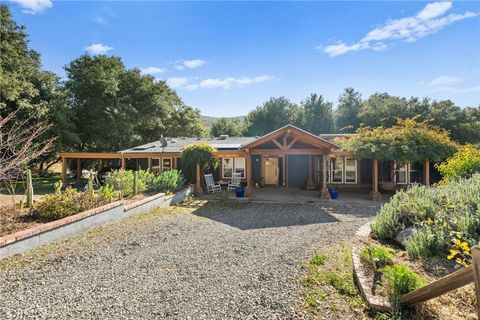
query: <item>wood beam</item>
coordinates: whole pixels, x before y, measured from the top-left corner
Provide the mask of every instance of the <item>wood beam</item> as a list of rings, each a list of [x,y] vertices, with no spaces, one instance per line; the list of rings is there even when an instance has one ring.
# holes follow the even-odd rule
[[[331,199],[331,197],[327,187],[327,160],[325,155],[323,155],[322,158],[322,185],[321,198],[324,199]]]
[[[286,149],[290,149],[298,140],[299,139],[295,138],[286,146]]]
[[[272,142],[276,145],[278,145],[276,146],[280,149],[283,149],[283,145],[281,144],[274,138],[273,140],[272,138]]]
[[[81,181],[81,170],[82,172],[81,163],[81,159],[77,158],[76,161],[76,179],[77,183],[80,183]]]
[[[430,162],[429,160],[425,160],[424,167],[424,185],[429,186],[430,186]]]
[[[67,182],[67,176],[66,178],[67,172],[67,159],[66,157],[62,157],[62,166],[61,177],[63,186],[65,187]]]
[[[309,176],[307,184],[307,190],[313,190],[315,187],[313,180],[313,174],[312,155],[309,155],[308,162],[309,160]]]
[[[254,149],[250,151],[252,155],[268,155],[277,156],[285,154],[300,155],[314,155],[318,154],[321,155],[325,153],[325,151],[321,149],[288,149],[284,150],[276,149]]]
[[[250,154],[247,154],[246,161],[247,173],[246,171],[247,177],[246,197],[251,197],[253,196],[252,183],[252,158]]]
[[[381,195],[378,188],[379,184],[379,180],[378,159],[374,159],[373,162],[373,179],[372,194],[371,196],[372,200],[376,201],[380,201],[381,199]]]
[[[147,160],[147,166],[149,171],[151,171],[152,167],[152,159],[150,156]]]
[[[203,194],[203,190],[201,184],[201,170],[200,165],[198,162],[196,165],[196,174],[195,189],[194,191],[196,196],[199,196]]]

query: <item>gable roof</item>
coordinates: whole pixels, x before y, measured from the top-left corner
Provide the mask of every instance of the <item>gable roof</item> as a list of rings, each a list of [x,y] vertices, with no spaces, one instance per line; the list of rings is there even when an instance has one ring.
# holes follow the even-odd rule
[[[307,138],[307,143],[312,144],[317,147],[332,148],[338,148],[338,146],[330,141],[321,137],[299,128],[293,125],[289,124],[271,132],[248,143],[243,145],[240,149],[244,150],[248,148],[253,148],[264,143],[269,141],[284,134],[285,133],[289,133],[293,136],[297,136]]]

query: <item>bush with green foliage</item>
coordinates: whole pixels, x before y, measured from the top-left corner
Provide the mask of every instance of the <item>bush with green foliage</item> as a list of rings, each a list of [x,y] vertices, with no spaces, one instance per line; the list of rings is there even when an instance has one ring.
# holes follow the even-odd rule
[[[378,260],[381,265],[384,266],[393,264],[394,249],[383,246],[367,246],[362,249],[360,254],[361,260],[370,264]]]
[[[470,247],[477,244],[480,231],[480,174],[476,174],[468,179],[462,179],[452,182],[447,185],[430,188],[425,186],[415,186],[404,191],[397,192],[387,204],[383,205],[372,224],[372,231],[375,236],[382,240],[392,241],[400,231],[410,226],[414,226],[416,230],[406,242],[406,246],[409,256],[415,258],[426,257],[435,255],[446,256],[455,244],[453,240],[461,236],[463,242],[467,242]]]
[[[454,155],[446,160],[446,161],[436,165],[437,169],[439,170],[443,177],[442,182],[444,184],[454,181],[460,178],[469,178],[474,174],[480,172],[480,148],[476,147],[472,145],[465,145],[458,150]]]
[[[185,147],[182,152],[182,163],[183,171],[188,182],[194,182],[196,178],[196,165],[200,163],[201,170],[202,172],[207,169],[215,169],[218,165],[218,159],[214,157],[214,154],[217,150],[210,145],[206,143],[198,143]]]
[[[425,285],[426,281],[420,277],[413,271],[409,268],[405,266],[401,265],[395,265],[391,266],[386,266],[380,270],[384,278],[391,296],[395,299],[401,295],[405,294]]]
[[[51,221],[63,218],[86,210],[92,209],[101,205],[104,203],[103,198],[96,196],[92,196],[85,192],[79,192],[72,188],[68,188],[63,191],[45,195],[40,202],[35,204],[32,213],[33,216],[46,221]]]
[[[337,141],[344,150],[354,153],[358,157],[370,159],[388,160],[392,160],[404,162],[410,161],[411,162],[427,160],[436,161],[441,161],[450,156],[455,152],[457,145],[451,140],[449,132],[441,128],[432,126],[424,122],[417,122],[416,118],[410,119],[397,119],[397,124],[387,128],[382,126],[376,127],[363,127],[358,129],[356,135],[337,139]]]
[[[170,170],[162,172],[156,175],[149,171],[139,170],[137,172],[137,184],[138,192],[149,191],[172,193],[177,191],[184,186],[184,179],[181,171],[177,170]],[[107,174],[104,186],[100,190],[100,191],[106,199],[116,197],[114,196],[121,198],[130,196],[134,194],[134,171],[120,169],[120,170],[111,171]]]
[[[155,190],[159,192],[172,193],[176,192],[184,186],[184,179],[181,171],[177,170],[169,170],[163,172],[156,176],[152,177],[149,183],[149,190]]]

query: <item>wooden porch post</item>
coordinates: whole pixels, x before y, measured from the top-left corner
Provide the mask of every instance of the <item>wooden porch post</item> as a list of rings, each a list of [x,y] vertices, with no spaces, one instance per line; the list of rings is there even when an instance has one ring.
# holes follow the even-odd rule
[[[196,174],[195,189],[194,191],[196,196],[201,196],[203,193],[203,191],[201,183],[201,170],[200,165],[198,162],[196,165]]]
[[[78,158],[75,160],[77,161],[76,166],[76,182],[79,183],[81,182],[81,160],[82,159]]]
[[[430,186],[430,162],[429,160],[425,160],[424,165],[424,185],[429,186]]]
[[[312,160],[312,155],[309,155],[308,162],[309,160],[309,175],[307,185],[307,190],[311,190],[315,189],[315,186],[313,180]]]
[[[67,169],[67,159],[66,157],[62,157],[62,169],[61,173],[62,183],[65,188],[67,181],[66,177]]]
[[[150,156],[147,161],[148,171],[151,171],[152,165],[152,160]]]
[[[378,159],[374,159],[373,162],[373,184],[372,188],[371,199],[375,201],[379,201],[382,199],[378,188],[379,184],[379,176],[378,163]]]
[[[322,155],[322,185],[321,198],[324,199],[331,199],[330,194],[327,187],[327,167],[326,154]]]
[[[126,162],[125,157],[124,159],[122,155],[121,162],[121,168],[124,169],[126,168]]]
[[[247,197],[251,197],[253,196],[252,183],[252,161],[251,156],[248,149],[247,151],[246,149],[247,157],[246,155],[247,178],[246,195]]]

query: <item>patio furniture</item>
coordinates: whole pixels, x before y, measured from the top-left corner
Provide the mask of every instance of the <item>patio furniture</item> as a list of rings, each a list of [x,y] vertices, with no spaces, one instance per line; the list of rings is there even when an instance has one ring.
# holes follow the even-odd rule
[[[238,187],[240,186],[241,180],[241,173],[233,173],[232,176],[232,178],[229,184],[228,185],[228,191],[234,190]]]
[[[221,186],[218,184],[214,182],[213,175],[211,174],[206,174],[204,175],[205,179],[205,182],[207,187],[207,191],[213,193],[218,192],[216,191],[221,191]]]

